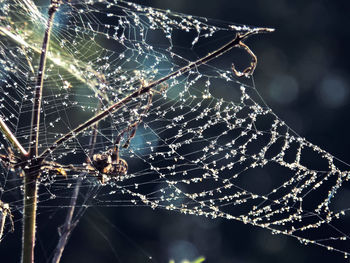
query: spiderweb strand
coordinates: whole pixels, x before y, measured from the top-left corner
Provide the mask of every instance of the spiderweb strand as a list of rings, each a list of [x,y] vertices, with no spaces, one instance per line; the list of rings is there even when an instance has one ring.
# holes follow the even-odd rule
[[[207,217],[233,219],[271,230],[275,234],[282,234],[296,238],[303,244],[311,243],[342,253],[346,258],[349,254],[349,233],[347,225],[349,206],[344,200],[350,175],[348,165],[297,134],[273,113],[261,98],[249,73],[255,67],[254,59],[249,67],[241,72],[244,78],[237,77],[232,70],[246,64],[246,59],[240,61],[239,51],[248,51],[242,45],[201,66],[196,65],[187,71],[166,80],[167,90],[160,94],[155,91],[149,111],[144,111],[148,99],[146,94],[133,97],[117,111],[109,112],[99,124],[94,153],[105,152],[113,147],[120,132],[139,120],[140,114],[145,113],[128,148],[120,150],[120,157],[127,161],[129,169],[127,175],[106,179],[105,185],[101,186],[95,175],[90,170],[81,176],[82,170],[88,167],[86,163],[92,129],[82,130],[80,134],[74,134],[54,151],[47,151],[46,163],[64,165],[68,178],[47,168],[39,179],[42,190],[38,197],[40,207],[49,213],[63,207],[69,207],[71,194],[78,177],[82,178],[81,195],[76,206],[147,206]],[[62,136],[71,132],[79,125],[97,114],[97,101],[101,98],[101,112],[140,88],[140,81],[151,83],[187,66],[233,39],[235,35],[243,35],[258,29],[146,7],[124,1],[90,1],[66,2],[57,14],[52,32],[44,90],[38,152],[43,152]],[[29,122],[32,105],[31,96],[35,81],[35,71],[38,67],[38,51],[45,26],[44,7],[36,7],[31,1],[0,1],[0,68],[1,116],[24,148],[28,148]],[[20,193],[22,179],[4,162],[0,179],[2,201],[8,203],[14,216],[23,209],[20,198],[13,198]],[[1,154],[5,156],[10,154],[6,140],[1,138]]]

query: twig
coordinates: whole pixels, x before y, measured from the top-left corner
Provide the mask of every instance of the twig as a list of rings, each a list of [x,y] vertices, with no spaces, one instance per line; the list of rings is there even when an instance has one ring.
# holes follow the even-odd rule
[[[51,0],[51,2],[48,13],[49,16],[43,40],[42,48],[34,97],[34,101],[32,113],[32,119],[30,133],[30,144],[28,152],[29,152],[28,165],[24,169],[24,198],[23,227],[22,252],[22,263],[34,263],[34,258],[35,237],[36,223],[37,197],[38,188],[37,179],[40,174],[40,169],[41,163],[32,158],[38,156],[39,130],[42,95],[44,75],[46,61],[46,57],[49,44],[50,35],[55,14],[60,4],[60,0]]]
[[[247,32],[243,34],[238,33],[235,38],[220,48],[204,57],[181,68],[171,73],[166,76],[155,81],[147,85],[141,87],[129,95],[125,97],[118,102],[112,105],[102,112],[96,115],[80,125],[71,131],[67,133],[57,140],[50,146],[42,152],[39,158],[41,161],[48,157],[49,154],[56,150],[56,149],[67,141],[83,131],[91,127],[100,121],[105,118],[110,114],[115,112],[133,99],[138,97],[149,92],[153,88],[159,85],[172,78],[180,76],[194,68],[204,64],[222,55],[236,46],[241,47],[244,40],[250,36],[254,34],[265,33],[274,31],[273,29],[265,28],[258,28]]]
[[[0,118],[0,129],[3,133],[8,141],[20,152],[22,156],[28,156],[28,153],[23,147],[17,139],[16,137],[11,131],[2,118],[1,116]]]
[[[251,60],[250,66],[247,67],[241,72],[237,70],[236,69],[234,64],[232,62],[232,64],[231,68],[235,75],[239,77],[245,76],[246,77],[253,75],[254,72],[257,64],[257,58],[256,56],[247,45],[242,42],[240,42],[238,46],[238,47],[242,48],[247,51],[247,53],[251,56],[252,62]]]
[[[53,258],[51,263],[59,263],[69,238],[71,234],[78,222],[77,220],[72,223],[73,217],[80,188],[82,182],[82,178],[80,175],[75,186],[72,197],[71,196],[70,206],[68,210],[64,224],[59,228],[59,236],[60,234],[59,240],[55,249]],[[98,123],[96,123],[93,130],[93,133],[90,138],[89,147],[88,161],[89,163],[93,154],[96,142],[97,136]],[[101,107],[101,101],[99,101],[98,106],[98,112]]]
[[[47,52],[49,45],[49,41],[53,23],[54,16],[60,4],[60,0],[52,0],[48,12],[49,16],[45,33],[42,46],[40,59],[37,78],[35,89],[34,100],[32,112],[32,121],[31,126],[30,137],[29,142],[30,140],[29,152],[31,157],[38,156],[39,133],[40,119],[40,115],[42,96],[43,86],[44,74],[46,63]]]
[[[55,249],[54,255],[52,261],[52,263],[59,263],[64,249],[69,238],[71,233],[75,227],[77,222],[72,223],[72,219],[75,211],[76,203],[80,188],[82,180],[80,176],[75,186],[73,194],[71,198],[70,204],[70,208],[68,210],[65,221],[64,225],[61,225],[63,226],[59,228],[59,236],[60,234],[59,240]]]
[[[0,200],[0,214],[1,212],[0,221],[0,243],[2,238],[5,225],[6,219],[9,218],[11,225],[11,232],[14,232],[14,225],[13,218],[10,208],[9,204],[5,203]]]

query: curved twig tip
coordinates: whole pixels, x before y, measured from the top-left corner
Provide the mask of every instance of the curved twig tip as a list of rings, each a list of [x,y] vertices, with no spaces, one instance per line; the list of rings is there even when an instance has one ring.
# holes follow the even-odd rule
[[[271,28],[256,28],[243,34],[239,33],[236,35],[236,39],[238,39],[238,44],[237,42],[236,46],[245,50],[250,55],[251,59],[251,61],[250,66],[246,67],[243,71],[237,71],[234,64],[232,64],[231,68],[233,72],[237,77],[241,77],[243,76],[247,77],[252,76],[254,72],[257,64],[257,58],[255,54],[252,51],[243,41],[251,35],[255,34],[266,33],[274,32],[275,29]]]

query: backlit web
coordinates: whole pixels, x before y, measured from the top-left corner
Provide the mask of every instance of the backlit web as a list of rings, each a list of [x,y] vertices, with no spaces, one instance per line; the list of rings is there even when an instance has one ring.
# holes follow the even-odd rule
[[[120,155],[128,164],[128,172],[115,178],[105,177],[102,185],[97,173],[79,173],[66,169],[67,179],[61,170],[45,170],[40,178],[39,207],[53,211],[59,207],[69,206],[70,196],[78,178],[82,178],[82,194],[78,206],[147,206],[215,218],[233,219],[269,229],[274,233],[280,233],[297,238],[303,243],[312,243],[343,253],[345,257],[350,253],[348,235],[344,222],[348,215],[348,203],[342,196],[348,186],[349,166],[298,135],[273,113],[260,97],[251,76],[239,78],[232,72],[231,63],[243,69],[251,59],[244,50],[236,48],[209,62],[171,79],[155,88],[152,103],[147,111],[148,95],[139,96],[99,123],[93,154],[102,153],[113,148],[120,132],[143,117],[128,148],[121,149]],[[141,6],[125,1],[66,1],[60,8],[56,16],[49,50],[44,88],[40,143],[41,152],[62,136],[89,118],[136,90],[142,85],[165,76],[214,51],[234,38],[236,34],[252,31],[254,27],[225,23]],[[0,1],[0,68],[1,116],[26,149],[29,143],[32,96],[46,21],[47,5],[37,6],[29,0]],[[77,135],[49,155],[46,161],[87,168],[92,127]],[[21,188],[22,178],[3,163],[0,180],[1,200],[9,204],[13,213],[22,210]],[[1,154],[10,155],[9,144],[1,138]],[[9,221],[4,232],[11,230]],[[122,141],[128,140],[125,134]]]

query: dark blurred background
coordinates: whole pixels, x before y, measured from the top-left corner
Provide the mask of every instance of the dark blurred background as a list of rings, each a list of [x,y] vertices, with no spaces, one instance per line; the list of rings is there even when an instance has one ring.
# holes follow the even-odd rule
[[[133,1],[137,3],[194,15],[207,17],[242,24],[271,27],[276,29],[275,33],[252,37],[249,41],[249,45],[258,57],[258,66],[254,77],[257,89],[267,103],[280,118],[299,134],[345,162],[350,162],[348,151],[350,146],[349,131],[349,101],[350,97],[349,60],[350,33],[349,24],[350,1],[334,0],[289,0],[250,0],[240,1],[218,0],[213,1],[205,0],[161,0]],[[109,207],[97,208],[89,209],[74,232],[63,255],[62,262],[168,262],[173,258],[177,263],[184,259],[194,259],[201,255],[206,257],[206,262],[258,263],[263,262],[344,262],[344,256],[313,245],[304,246],[291,237],[272,235],[269,231],[234,221],[214,220],[140,207],[128,208]],[[16,262],[20,245],[18,235],[8,235],[1,247],[0,262]],[[57,233],[39,231],[37,249],[37,262],[45,262],[50,255],[50,242],[55,245]],[[63,218],[64,212],[53,214],[52,218],[59,217]],[[7,259],[3,261],[5,254]]]

